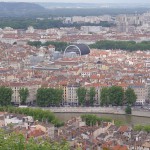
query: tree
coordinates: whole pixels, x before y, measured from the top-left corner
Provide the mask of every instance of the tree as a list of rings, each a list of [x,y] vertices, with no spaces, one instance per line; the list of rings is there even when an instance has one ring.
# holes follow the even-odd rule
[[[81,115],[82,120],[85,121],[86,125],[88,126],[92,126],[96,125],[97,122],[99,125],[103,122],[112,122],[112,119],[108,118],[99,117],[95,115],[91,114],[84,114],[86,115]]]
[[[37,47],[46,46],[52,45],[55,46],[55,50],[58,51],[64,51],[65,49],[68,45],[68,43],[64,42],[58,42],[52,41],[48,41],[44,43],[43,43],[39,41],[32,41],[34,42],[30,41],[29,40],[28,45],[29,45]]]
[[[101,89],[100,102],[101,106],[105,106],[104,105],[108,106],[110,102],[109,101],[109,89],[106,87],[105,87]]]
[[[63,91],[62,89],[45,88],[44,88],[39,88],[37,91],[36,97],[37,103],[38,106],[43,107],[48,107],[50,105],[59,105],[62,99]]]
[[[134,130],[137,131],[144,131],[150,133],[150,125],[136,125],[135,127],[134,125]]]
[[[148,85],[148,93],[147,102],[150,103],[150,85]]]
[[[141,125],[136,125],[135,127],[134,125],[134,130],[137,131],[142,131],[144,127]]]
[[[144,131],[150,133],[150,125],[145,125],[143,129]]]
[[[42,43],[41,41],[35,41],[31,42],[33,41],[28,41],[28,45],[32,46],[39,47],[43,44]]]
[[[47,98],[45,90],[45,88],[40,88],[37,90],[36,99],[37,105],[41,107],[45,107],[46,106]]]
[[[138,49],[143,50],[149,50],[150,48],[150,42],[148,41],[142,41],[141,43],[137,43],[134,41],[114,41],[108,40],[104,40],[102,41],[98,41],[95,43],[90,45],[91,48],[104,49],[119,49],[124,50],[131,51],[140,50]]]
[[[132,111],[131,106],[128,105],[125,110],[126,114],[132,114]]]
[[[42,139],[41,137],[41,139],[39,138],[35,140],[33,138],[29,138],[28,140],[21,134],[12,133],[10,134],[4,134],[6,133],[2,130],[0,130],[0,149],[6,150],[10,149],[8,150],[66,150],[70,149],[69,145],[66,141],[62,141],[58,143],[56,142],[51,141],[49,138]]]
[[[133,89],[132,88],[128,88],[125,92],[125,100],[128,105],[133,105],[136,101],[137,97]]]
[[[29,92],[28,88],[21,88],[19,91],[19,95],[21,103],[21,105],[25,105],[28,97],[29,96]]]
[[[121,106],[123,104],[124,92],[123,88],[118,86],[113,86],[109,88],[109,99],[111,104],[114,105]]]
[[[85,99],[87,91],[84,87],[79,87],[76,92],[77,92],[78,101],[79,105],[85,105]]]
[[[54,98],[54,102],[53,103],[57,105],[59,105],[61,102],[63,95],[63,90],[61,89],[55,89],[54,91],[55,97]]]
[[[12,89],[7,87],[1,86],[0,89],[0,105],[2,106],[6,106],[11,104],[11,100],[13,92]]]
[[[88,94],[89,94],[89,102],[90,106],[93,106],[94,102],[94,98],[96,93],[96,91],[94,87],[91,87]]]

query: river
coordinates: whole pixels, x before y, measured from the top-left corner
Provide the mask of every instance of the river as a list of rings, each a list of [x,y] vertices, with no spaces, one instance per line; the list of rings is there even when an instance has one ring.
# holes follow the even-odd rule
[[[100,114],[96,113],[96,115],[100,117],[104,117],[111,118],[115,120],[119,120],[128,124],[129,125],[133,125],[142,124],[140,125],[149,124],[150,126],[150,117],[140,117],[127,115],[123,115],[109,114]],[[81,116],[83,113],[55,113],[58,118],[64,121],[66,121],[72,118],[73,117]]]

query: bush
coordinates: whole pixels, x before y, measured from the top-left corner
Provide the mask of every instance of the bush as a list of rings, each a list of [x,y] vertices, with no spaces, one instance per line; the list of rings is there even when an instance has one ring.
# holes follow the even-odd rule
[[[137,131],[144,131],[149,133],[150,131],[150,125],[136,125],[135,127],[134,125],[134,130]]]
[[[132,111],[131,106],[127,106],[125,110],[126,114],[132,114]]]
[[[137,131],[142,131],[143,130],[143,126],[141,125],[136,125],[135,127],[134,125],[134,130]]]
[[[86,122],[86,125],[91,126],[97,125],[96,124],[97,122],[99,125],[103,122],[110,122],[113,120],[109,118],[99,117],[95,115],[91,114],[85,114],[87,115],[83,115],[81,116],[82,120]]]

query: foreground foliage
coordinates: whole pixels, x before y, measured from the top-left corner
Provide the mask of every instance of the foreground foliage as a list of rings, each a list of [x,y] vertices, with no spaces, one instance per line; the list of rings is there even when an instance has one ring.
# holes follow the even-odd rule
[[[52,142],[48,139],[43,139],[45,140],[39,139],[37,139],[35,140],[31,138],[27,140],[26,140],[24,136],[20,134],[10,133],[12,134],[5,134],[5,132],[1,130],[0,131],[0,150],[69,150],[69,146],[68,143],[64,142],[64,141],[60,143],[54,142]]]

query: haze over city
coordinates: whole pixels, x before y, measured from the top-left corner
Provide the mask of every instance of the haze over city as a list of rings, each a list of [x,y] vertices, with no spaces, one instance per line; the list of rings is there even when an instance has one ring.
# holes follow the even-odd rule
[[[150,1],[148,0],[0,0],[2,2],[56,2],[60,3],[58,2],[71,3],[133,3],[131,4],[138,3],[150,3]]]

